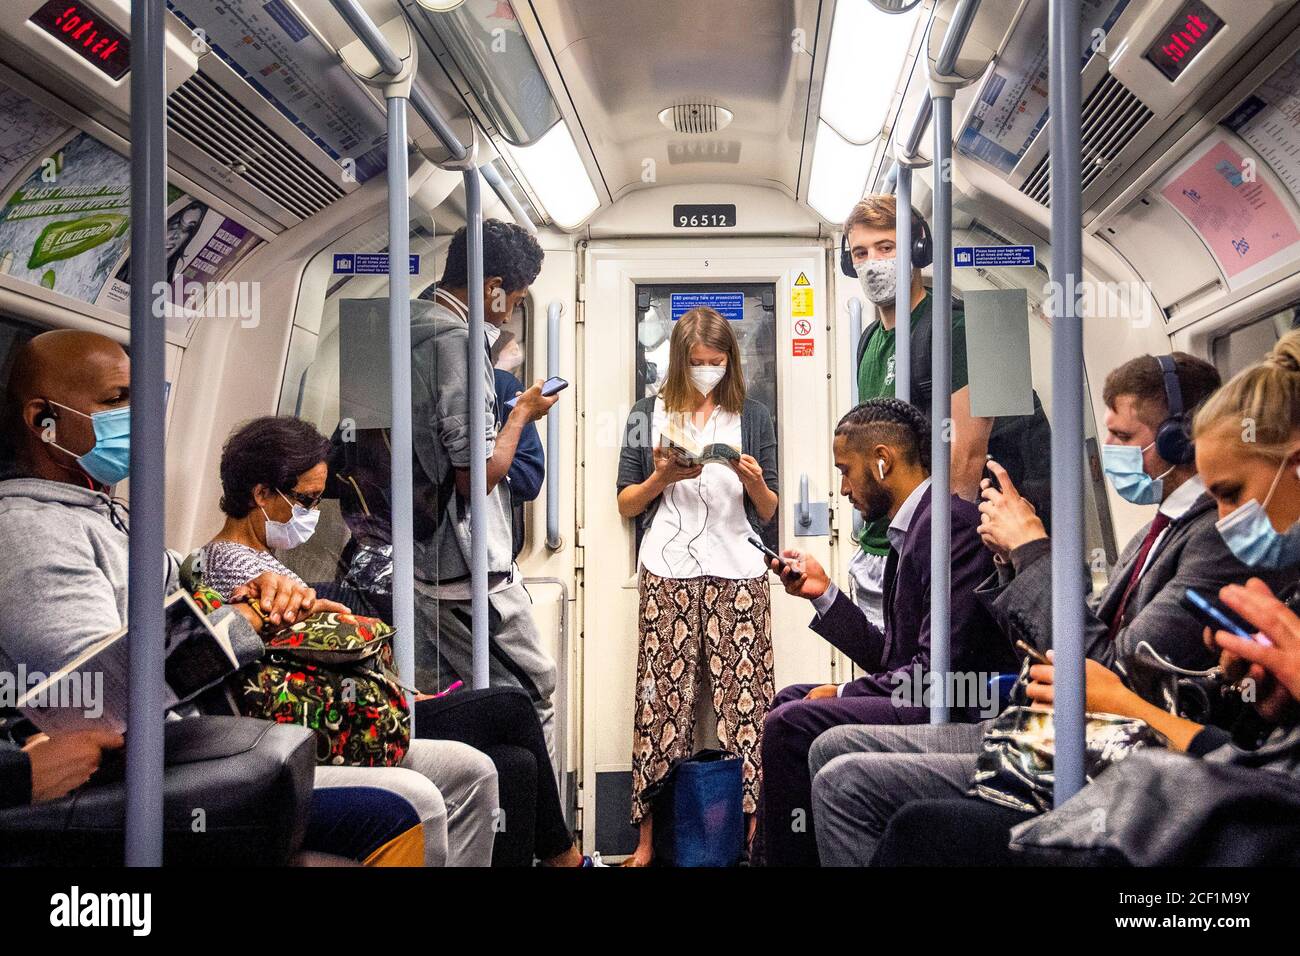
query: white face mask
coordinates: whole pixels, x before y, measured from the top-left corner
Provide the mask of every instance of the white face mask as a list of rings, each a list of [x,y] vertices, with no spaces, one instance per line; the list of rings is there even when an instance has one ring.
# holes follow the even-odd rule
[[[707,396],[714,390],[725,375],[727,370],[727,366],[692,366],[688,367],[688,373],[693,386],[701,395]]]
[[[487,339],[489,348],[495,345],[502,333],[502,328],[491,323],[485,322],[484,325],[485,334]]]
[[[272,521],[262,508],[265,520],[265,536],[268,547],[279,550],[287,550],[295,548],[303,544],[312,537],[319,518],[319,511],[307,508],[295,502],[292,505],[292,518],[287,522]],[[283,494],[277,491],[288,504],[289,500]]]
[[[897,278],[896,258],[870,259],[858,264],[856,269],[864,295],[875,305],[893,304],[896,298]]]

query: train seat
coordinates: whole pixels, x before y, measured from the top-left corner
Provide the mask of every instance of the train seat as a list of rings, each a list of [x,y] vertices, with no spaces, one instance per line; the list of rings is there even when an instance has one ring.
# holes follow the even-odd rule
[[[280,865],[307,860],[298,856],[311,806],[316,747],[310,729],[242,717],[202,716],[167,723],[165,736],[166,764],[164,783],[164,863],[168,865]],[[121,865],[124,846],[125,787],[120,757],[102,769],[108,776],[58,800],[0,811],[0,865]]]

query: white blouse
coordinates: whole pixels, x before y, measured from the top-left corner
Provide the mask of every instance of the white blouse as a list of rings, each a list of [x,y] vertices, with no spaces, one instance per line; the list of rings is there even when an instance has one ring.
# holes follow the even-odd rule
[[[675,482],[666,489],[651,524],[643,538],[639,554],[639,565],[659,577],[686,578],[709,576],[730,579],[751,579],[767,573],[762,553],[747,542],[747,536],[754,533],[745,513],[743,486],[738,475],[728,463],[712,462],[705,464],[699,477]],[[690,414],[680,416],[684,430],[703,445],[719,442],[741,447],[741,416],[716,407],[705,424],[697,429]],[[654,405],[651,440],[657,448],[667,415],[661,398]]]

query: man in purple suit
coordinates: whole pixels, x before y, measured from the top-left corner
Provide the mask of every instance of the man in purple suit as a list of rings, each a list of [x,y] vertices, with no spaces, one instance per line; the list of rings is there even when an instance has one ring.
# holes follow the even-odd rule
[[[791,685],[777,695],[765,721],[762,743],[763,786],[760,801],[760,841],[755,855],[768,865],[817,865],[818,857],[813,825],[808,752],[815,738],[834,725],[867,723],[923,723],[929,720],[930,684],[931,491],[929,424],[924,414],[910,404],[890,397],[863,402],[841,418],[834,435],[834,461],[842,476],[841,491],[868,522],[889,518],[887,534],[890,546],[884,573],[884,630],[875,627],[811,556],[787,549],[788,567],[770,562],[790,594],[810,600],[816,613],[810,627],[849,657],[865,674],[842,685]],[[997,713],[987,684],[990,674],[1016,671],[1012,647],[975,596],[975,587],[993,571],[992,558],[978,536],[979,513],[974,505],[952,494],[942,504],[951,509],[951,679],[947,686],[952,720],[968,721]]]

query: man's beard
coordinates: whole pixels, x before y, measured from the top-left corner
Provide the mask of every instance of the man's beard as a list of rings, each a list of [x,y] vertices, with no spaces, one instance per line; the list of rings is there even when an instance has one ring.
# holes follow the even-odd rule
[[[866,507],[863,513],[864,520],[868,523],[878,522],[887,516],[892,505],[892,497],[884,487],[868,474],[864,503]]]

